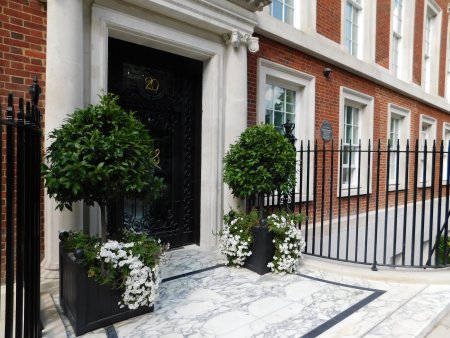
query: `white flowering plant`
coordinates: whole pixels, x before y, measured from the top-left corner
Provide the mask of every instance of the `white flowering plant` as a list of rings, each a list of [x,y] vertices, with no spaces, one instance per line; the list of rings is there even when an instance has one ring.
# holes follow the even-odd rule
[[[281,274],[297,272],[300,261],[302,257],[302,251],[306,245],[301,232],[297,225],[303,221],[304,216],[296,213],[288,213],[284,211],[280,211],[267,216],[268,230],[274,234],[274,238],[273,242],[275,246],[275,253],[272,262],[268,262],[268,266],[272,272]]]
[[[135,309],[142,306],[150,306],[154,303],[161,280],[159,268],[160,263],[164,256],[165,247],[158,241],[144,234],[124,229],[119,240],[110,240],[102,244],[99,238],[91,237],[79,232],[70,232],[60,236],[63,241],[63,246],[66,251],[74,251],[75,255],[87,269],[88,276],[101,284],[105,284],[114,289],[118,289],[122,291],[120,307],[126,306],[130,309]]]
[[[224,216],[224,226],[221,232],[219,233],[220,237],[220,252],[225,255],[227,259],[227,265],[238,267],[244,265],[246,258],[252,254],[251,250],[250,250],[252,242],[252,227],[258,224],[258,215],[255,209],[248,214],[246,214],[241,211],[232,210]]]

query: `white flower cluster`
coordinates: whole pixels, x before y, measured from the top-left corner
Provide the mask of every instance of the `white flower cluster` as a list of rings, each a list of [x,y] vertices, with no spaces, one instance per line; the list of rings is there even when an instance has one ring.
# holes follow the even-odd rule
[[[250,256],[252,253],[250,250],[250,244],[241,234],[243,231],[236,226],[236,223],[242,218],[236,218],[231,221],[229,225],[225,224],[221,234],[220,249],[221,253],[227,256],[227,264],[229,265],[242,266],[245,262],[246,257]]]
[[[126,244],[118,241],[109,240],[101,246],[100,251],[97,258],[102,260],[106,263],[112,263],[113,268],[127,266],[130,272],[125,282],[126,288],[122,295],[122,302],[118,304],[122,307],[125,305],[130,309],[135,309],[141,306],[151,306],[155,300],[157,291],[160,285],[161,279],[158,265],[152,268],[144,265],[139,256],[134,256],[130,249],[136,244],[132,242]]]
[[[268,216],[268,222],[276,227],[284,230],[284,238],[280,241],[272,240],[277,245],[274,260],[266,265],[274,272],[282,274],[289,273],[293,273],[297,272],[302,254],[301,252],[304,248],[306,244],[304,240],[301,232],[296,226],[293,220],[289,220],[282,216],[274,214]]]

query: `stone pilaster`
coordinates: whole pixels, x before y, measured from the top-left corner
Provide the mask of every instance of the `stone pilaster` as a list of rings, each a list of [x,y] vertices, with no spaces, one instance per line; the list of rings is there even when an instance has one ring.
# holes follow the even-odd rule
[[[224,139],[225,153],[227,152],[231,144],[235,143],[240,135],[247,128],[247,50],[255,54],[259,49],[259,45],[258,38],[253,37],[249,34],[245,34],[238,31],[232,31],[231,33],[222,35],[226,45],[225,87],[225,114]],[[229,189],[225,184],[224,189],[223,205],[225,214],[232,207],[238,207],[239,201],[234,199]]]
[[[82,0],[48,0],[47,5],[47,50],[46,73],[45,114],[45,148],[49,146],[48,133],[61,125],[64,119],[76,109],[83,106],[83,23]],[[66,210],[62,212],[55,210],[56,202],[45,194],[45,257],[43,262],[44,274],[50,275],[58,269],[58,234],[60,230],[82,227],[82,205],[74,205],[73,213]]]

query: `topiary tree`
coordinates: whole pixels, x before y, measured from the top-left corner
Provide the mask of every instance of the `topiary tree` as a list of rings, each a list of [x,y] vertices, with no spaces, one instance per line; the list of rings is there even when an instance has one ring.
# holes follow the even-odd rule
[[[273,126],[266,124],[249,127],[241,134],[239,140],[231,146],[224,158],[224,180],[230,187],[234,196],[240,198],[245,198],[253,196],[258,197],[260,210],[260,216],[262,219],[262,199],[264,194],[277,190],[281,194],[287,194],[294,188],[296,176],[295,155],[295,150],[285,137],[275,130]]]
[[[100,102],[95,105],[89,105],[84,109],[77,109],[65,122],[61,127],[51,132],[48,138],[54,142],[48,147],[45,157],[48,163],[42,166],[43,174],[48,194],[57,201],[57,209],[67,208],[71,211],[72,203],[83,200],[87,205],[93,206],[95,202],[99,204],[101,212],[101,232],[102,240],[106,241],[106,205],[120,197],[138,197],[146,199],[156,198],[160,193],[163,187],[162,179],[155,175],[158,167],[153,158],[154,154],[153,142],[144,125],[134,117],[133,113],[124,111],[117,103],[118,97],[112,94],[100,96]]]

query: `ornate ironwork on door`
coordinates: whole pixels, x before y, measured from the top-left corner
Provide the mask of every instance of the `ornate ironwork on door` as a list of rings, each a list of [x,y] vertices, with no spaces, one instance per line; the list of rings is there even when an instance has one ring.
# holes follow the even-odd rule
[[[199,194],[199,175],[201,112],[201,82],[202,66],[200,62],[148,48],[110,39],[109,91],[118,94],[121,106],[134,112],[147,127],[155,143],[155,154],[148,154],[159,160],[160,172],[167,186],[163,194],[157,201],[145,202],[137,199],[120,201],[109,209],[113,226],[123,225],[138,230],[143,230],[175,246],[198,242]]]

